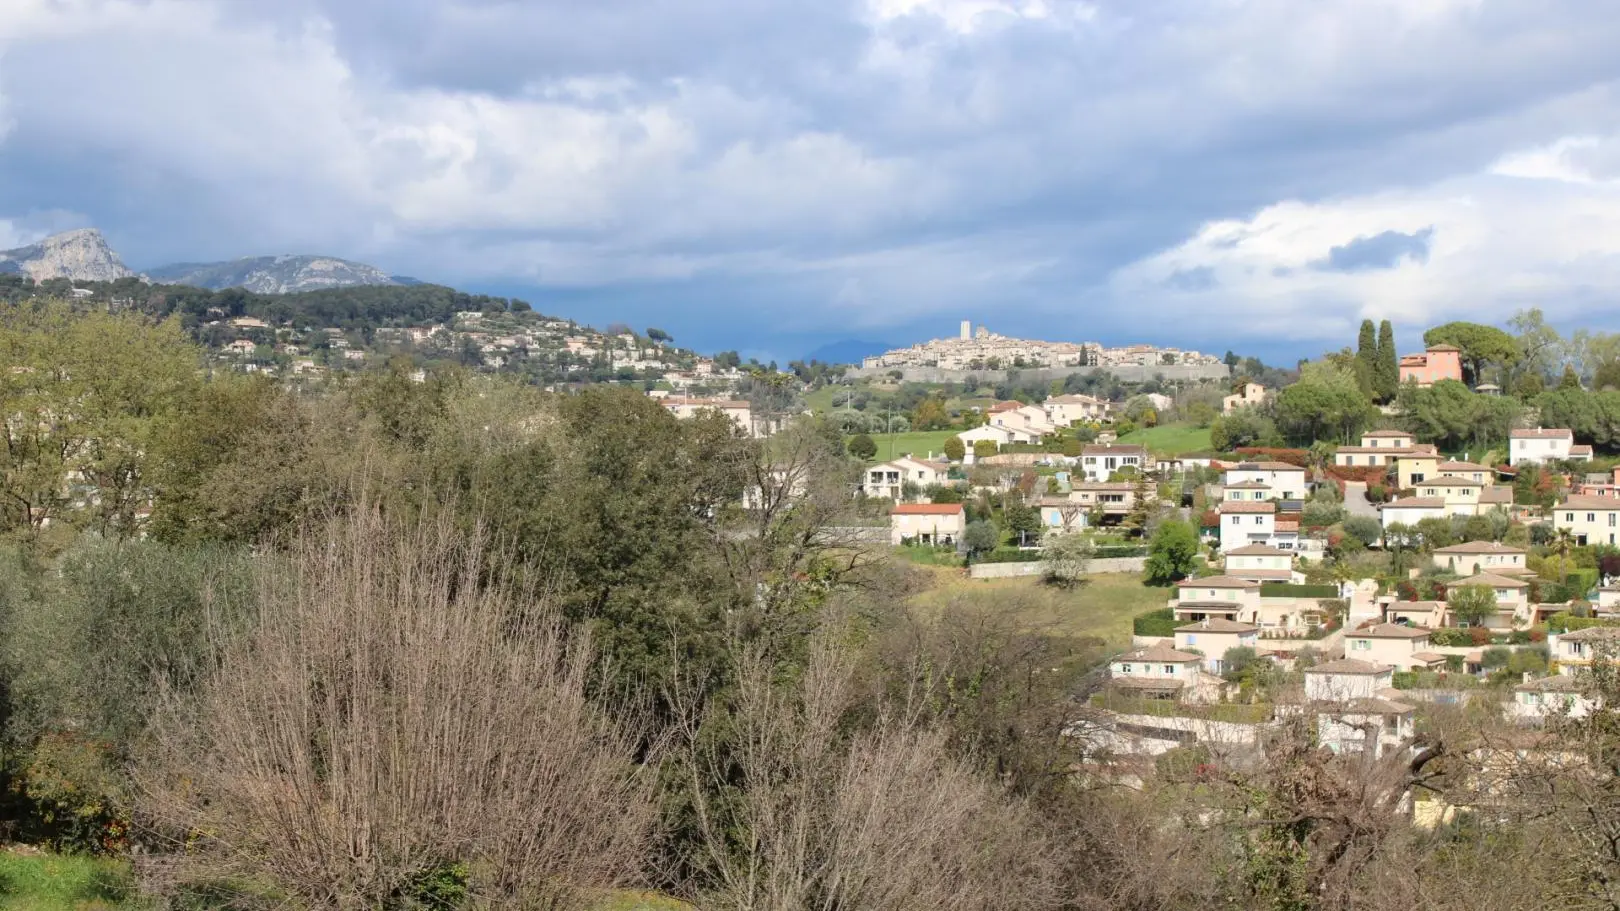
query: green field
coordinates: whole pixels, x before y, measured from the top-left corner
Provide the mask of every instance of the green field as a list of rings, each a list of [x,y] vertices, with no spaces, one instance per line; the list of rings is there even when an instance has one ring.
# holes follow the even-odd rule
[[[915,598],[918,606],[938,608],[960,596],[1003,609],[1015,610],[1028,624],[1060,635],[1098,637],[1117,647],[1129,646],[1132,618],[1139,614],[1166,606],[1174,590],[1144,586],[1137,573],[1094,574],[1083,586],[1068,590],[1050,587],[1033,577],[976,581],[968,578],[961,571],[935,567],[935,585]]]
[[[78,911],[132,907],[135,889],[128,866],[116,861],[11,850],[0,852],[0,907],[13,911]]]
[[[1146,446],[1150,451],[1163,455],[1174,456],[1193,452],[1208,451],[1211,447],[1210,432],[1208,428],[1201,428],[1187,424],[1168,424],[1161,426],[1138,430],[1121,437],[1119,442]]]
[[[945,431],[923,431],[891,434],[870,434],[878,448],[876,461],[886,461],[910,452],[914,457],[923,458],[932,452],[937,459],[941,457],[945,441],[961,431],[943,430]]]

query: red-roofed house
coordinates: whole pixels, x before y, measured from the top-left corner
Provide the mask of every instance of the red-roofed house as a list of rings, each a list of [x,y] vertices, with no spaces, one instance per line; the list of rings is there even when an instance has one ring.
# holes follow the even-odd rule
[[[966,522],[964,507],[960,504],[905,504],[894,507],[890,512],[891,524],[891,543],[895,545],[914,543],[930,546],[955,545],[961,541]]]

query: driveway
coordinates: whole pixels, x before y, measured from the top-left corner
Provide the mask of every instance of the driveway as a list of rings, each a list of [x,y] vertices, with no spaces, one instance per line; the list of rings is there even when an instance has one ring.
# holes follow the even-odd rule
[[[1369,517],[1375,520],[1381,518],[1377,506],[1367,501],[1366,496],[1367,485],[1363,482],[1351,481],[1345,481],[1344,505],[1349,515]]]

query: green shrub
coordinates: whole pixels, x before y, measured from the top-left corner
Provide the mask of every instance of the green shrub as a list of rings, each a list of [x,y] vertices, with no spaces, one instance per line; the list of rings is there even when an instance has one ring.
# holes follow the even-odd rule
[[[1166,607],[1138,615],[1133,620],[1133,633],[1138,636],[1166,637],[1174,635],[1174,629],[1178,625],[1172,608]]]

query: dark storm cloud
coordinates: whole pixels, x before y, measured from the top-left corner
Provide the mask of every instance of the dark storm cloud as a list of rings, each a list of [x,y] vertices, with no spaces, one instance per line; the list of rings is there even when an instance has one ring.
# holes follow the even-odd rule
[[[1358,237],[1343,245],[1332,247],[1325,258],[1312,264],[1315,269],[1348,272],[1393,268],[1405,259],[1421,263],[1427,260],[1433,231],[1432,226],[1412,233],[1404,233],[1391,230],[1370,236]]]

